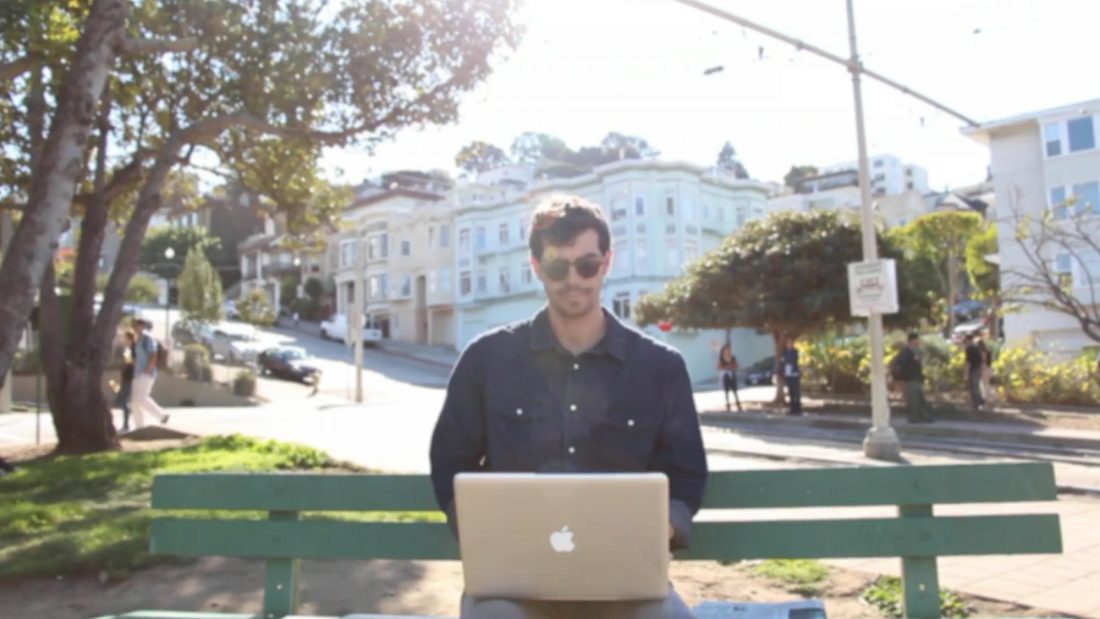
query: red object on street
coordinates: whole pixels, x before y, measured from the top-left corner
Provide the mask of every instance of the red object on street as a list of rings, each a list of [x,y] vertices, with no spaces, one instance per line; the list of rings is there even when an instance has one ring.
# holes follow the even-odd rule
[[[669,321],[662,321],[657,324],[660,331],[667,333],[671,331],[674,325]]]

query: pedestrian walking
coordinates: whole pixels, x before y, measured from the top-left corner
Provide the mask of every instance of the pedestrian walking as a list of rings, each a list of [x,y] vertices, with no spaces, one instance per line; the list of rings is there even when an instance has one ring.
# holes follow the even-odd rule
[[[895,380],[903,382],[905,399],[909,423],[930,423],[934,420],[931,409],[925,397],[923,389],[923,379],[922,353],[920,349],[920,339],[918,333],[909,333],[907,340],[907,344],[895,358],[891,364],[891,373]]]
[[[992,351],[986,342],[984,331],[977,341],[977,345],[982,355],[981,390],[983,400],[987,406],[997,400],[997,395],[992,383],[993,372],[992,371]]]
[[[668,477],[671,550],[688,546],[693,517],[700,506],[708,469],[689,375],[679,352],[624,324],[600,305],[602,284],[611,267],[610,230],[599,206],[575,196],[552,196],[535,208],[529,233],[530,263],[545,291],[547,304],[532,318],[482,334],[467,347],[454,367],[430,446],[431,476],[437,500],[456,531],[453,480],[457,473],[471,471],[570,473],[661,472]],[[620,617],[624,619],[688,619],[693,614],[671,586],[665,599],[648,600],[562,602],[462,595],[460,619],[560,617]],[[534,566],[516,565],[518,572]]]
[[[965,336],[965,377],[973,411],[980,411],[984,405],[984,399],[981,392],[981,386],[984,362],[984,357],[975,340],[981,338],[972,333]]]
[[[140,318],[136,318],[131,322],[135,337],[134,376],[132,383],[132,391],[131,404],[135,430],[145,426],[144,413],[147,411],[163,423],[168,423],[169,415],[153,399],[151,394],[157,375],[157,352],[159,344],[146,332],[152,327],[151,323]]]
[[[133,331],[127,330],[124,334],[122,355],[124,364],[120,373],[120,383],[114,404],[123,410],[123,421],[121,432],[130,432],[130,427],[132,388],[134,376],[136,338]]]
[[[786,338],[785,347],[781,359],[781,368],[787,388],[789,411],[790,415],[802,415],[800,380],[801,376],[799,361],[799,354],[794,344],[794,338]]]
[[[724,392],[727,412],[731,412],[730,395],[732,391],[738,412],[742,412],[742,407],[739,400],[737,371],[739,367],[737,359],[732,353],[732,348],[731,343],[727,342],[721,348],[718,361],[719,379]]]

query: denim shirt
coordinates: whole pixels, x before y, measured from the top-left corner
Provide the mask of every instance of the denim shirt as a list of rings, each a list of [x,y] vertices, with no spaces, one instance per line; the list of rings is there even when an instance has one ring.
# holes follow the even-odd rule
[[[137,341],[135,347],[135,363],[134,376],[138,377],[144,374],[150,358],[156,355],[158,343],[149,335],[144,332]],[[156,364],[154,361],[153,366],[152,378],[156,378]]]
[[[663,472],[670,478],[670,519],[674,530],[673,547],[685,547],[690,541],[691,519],[701,506],[707,470],[698,417],[686,368],[678,352],[622,324],[605,309],[606,333],[598,345],[576,357],[564,349],[553,335],[545,308],[531,320],[493,330],[472,342],[462,354],[450,378],[446,399],[433,434],[431,449],[432,479],[437,500],[455,529],[453,477],[462,471],[525,472]]]

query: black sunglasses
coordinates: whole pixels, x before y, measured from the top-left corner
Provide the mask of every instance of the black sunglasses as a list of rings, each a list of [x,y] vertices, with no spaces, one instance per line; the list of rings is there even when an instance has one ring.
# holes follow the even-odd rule
[[[591,279],[598,274],[604,262],[604,258],[600,256],[588,255],[573,261],[558,258],[546,263],[540,263],[545,276],[552,281],[561,281],[568,277],[570,266],[572,266],[583,279]]]

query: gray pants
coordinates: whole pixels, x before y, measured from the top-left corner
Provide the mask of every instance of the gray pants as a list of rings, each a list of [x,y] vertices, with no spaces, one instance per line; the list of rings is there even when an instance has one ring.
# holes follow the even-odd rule
[[[606,602],[560,602],[504,599],[479,599],[464,595],[462,599],[460,619],[691,619],[695,616],[671,586],[668,597],[662,600]]]
[[[932,411],[924,395],[923,388],[923,381],[917,380],[905,381],[904,387],[904,391],[908,420],[923,419],[932,419]]]
[[[985,403],[981,390],[982,374],[982,368],[973,368],[968,370],[968,388],[972,406],[976,409],[984,405]]]

